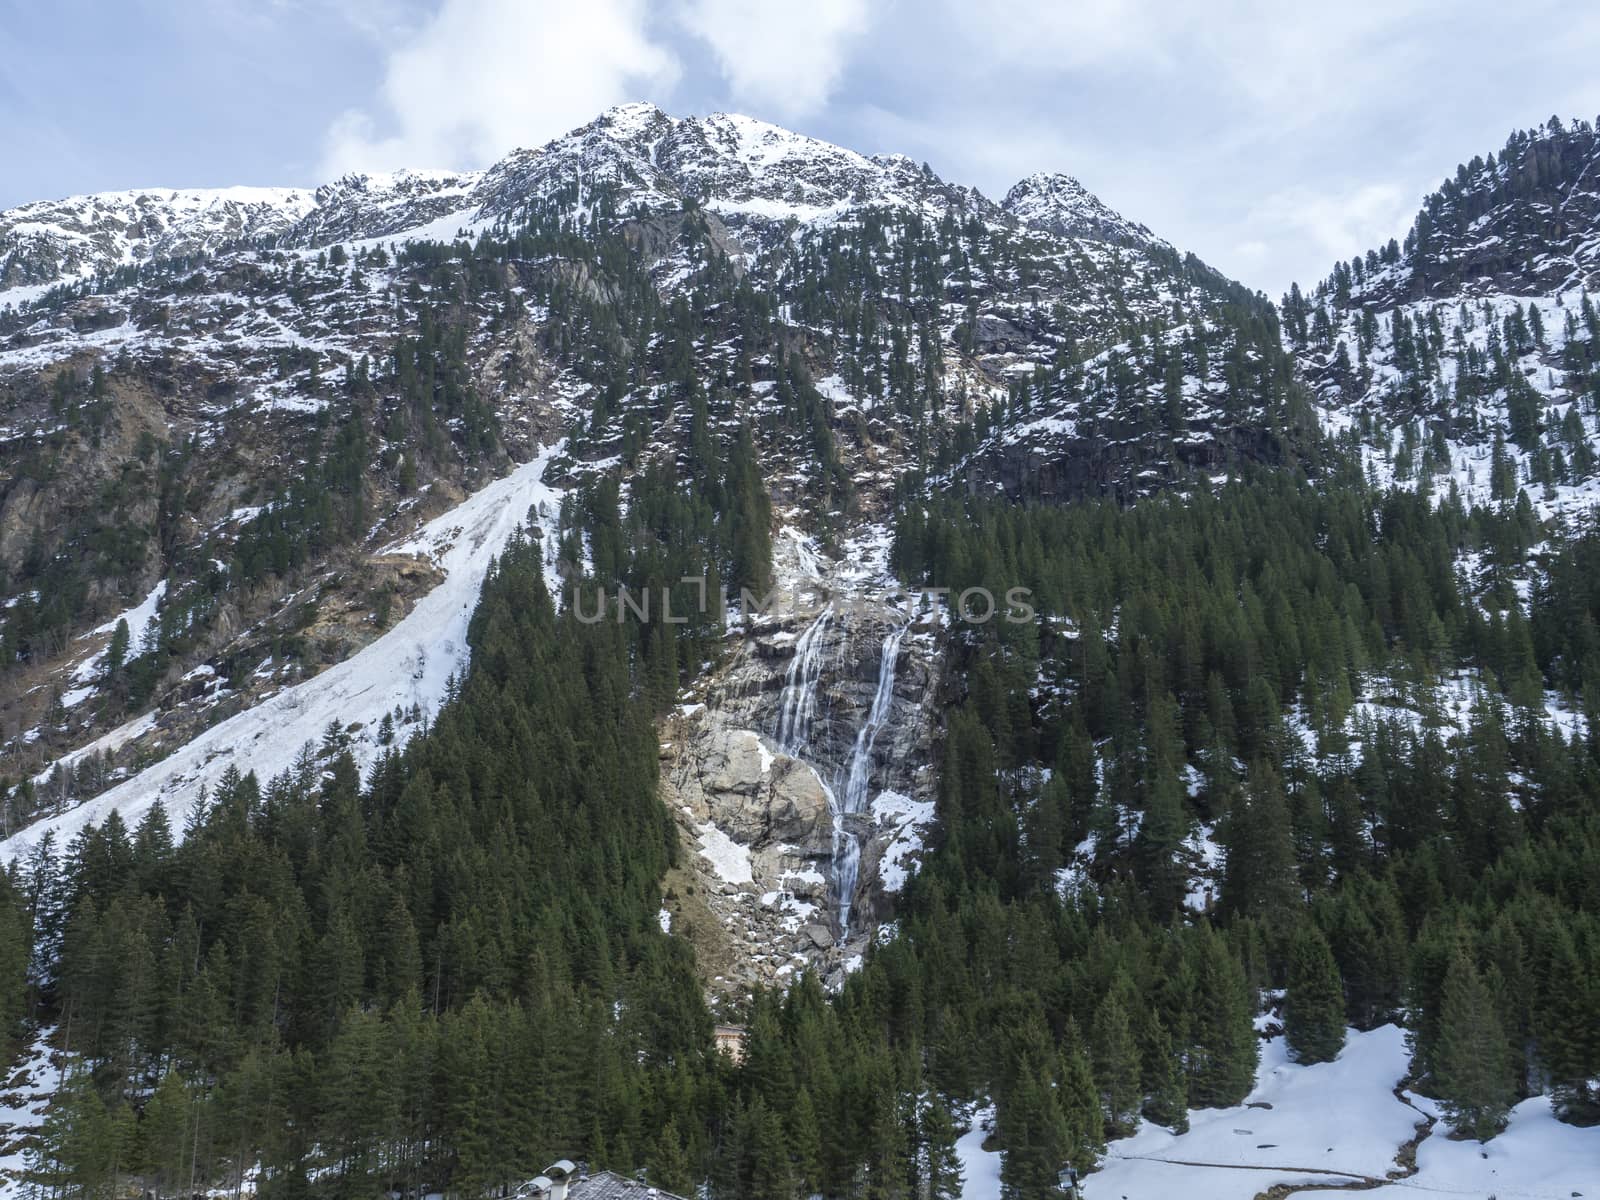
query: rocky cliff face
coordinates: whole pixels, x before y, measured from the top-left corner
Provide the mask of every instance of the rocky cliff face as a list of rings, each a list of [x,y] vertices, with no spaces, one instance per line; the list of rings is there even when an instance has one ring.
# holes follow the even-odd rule
[[[1474,157],[1425,199],[1404,242],[1372,251],[1358,263],[1340,264],[1327,286],[1340,308],[1354,304],[1387,309],[1419,299],[1502,294],[1550,294],[1600,282],[1600,135],[1590,126],[1553,120],[1546,125],[1512,134],[1498,156]]]
[[[664,795],[697,858],[692,870],[717,929],[699,932],[712,946],[708,959],[733,964],[716,984],[728,990],[781,981],[808,965],[836,977],[861,953],[921,844],[933,811],[933,743],[939,728],[937,688],[945,627],[939,610],[899,588],[886,569],[882,531],[867,534],[830,558],[808,537],[788,526],[774,556],[779,580],[767,612],[734,618],[727,657],[693,689],[665,725],[663,747]],[[728,956],[716,944],[760,946],[754,955]]]

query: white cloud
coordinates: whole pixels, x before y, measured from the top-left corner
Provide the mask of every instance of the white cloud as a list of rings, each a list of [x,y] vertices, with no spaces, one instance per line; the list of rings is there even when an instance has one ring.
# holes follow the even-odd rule
[[[978,6],[961,0],[943,0],[937,9],[940,22],[949,22],[952,42],[971,71],[982,75],[994,70],[1058,72],[1115,63],[1120,70],[1168,65],[1174,61],[1174,48],[1188,42],[1204,18],[1205,7],[1169,3],[1164,0],[1088,0],[1043,4],[1033,0],[993,0]]]
[[[1403,238],[1420,201],[1416,190],[1390,183],[1374,182],[1341,187],[1326,185],[1316,188],[1299,185],[1275,191],[1249,210],[1241,226],[1256,235],[1249,240],[1285,248],[1281,261],[1263,263],[1269,278],[1283,279],[1285,271],[1305,286],[1319,282],[1337,259],[1345,259],[1382,245],[1392,237]]]
[[[518,146],[538,145],[589,120],[610,105],[671,87],[679,74],[676,58],[647,35],[644,0],[445,0],[436,14],[389,51],[376,106],[343,112],[327,131],[323,161],[324,174],[391,169],[402,166],[480,167]]]
[[[863,0],[689,0],[679,9],[679,23],[710,46],[737,102],[782,119],[811,115],[829,99],[846,64],[850,47],[869,28],[868,4]]]

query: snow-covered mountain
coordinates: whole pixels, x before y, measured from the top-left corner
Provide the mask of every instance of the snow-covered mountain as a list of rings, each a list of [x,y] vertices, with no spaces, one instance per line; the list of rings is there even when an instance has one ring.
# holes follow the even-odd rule
[[[231,241],[283,235],[317,206],[314,193],[306,189],[234,187],[218,189],[153,189],[121,191],[30,203],[0,213],[0,302],[9,289],[106,272],[122,265],[207,253]]]
[[[679,118],[633,103],[477,173],[412,171],[345,178],[313,190],[124,193],[27,206],[1,216],[0,377],[5,455],[16,470],[0,490],[0,559],[10,568],[7,624],[25,682],[3,707],[6,752],[40,800],[14,800],[4,831],[32,845],[40,812],[63,831],[114,807],[133,813],[162,796],[172,808],[229,764],[275,774],[330,720],[351,727],[333,740],[374,754],[383,713],[399,738],[436,703],[446,653],[421,660],[412,629],[435,608],[460,618],[473,574],[395,551],[421,518],[452,526],[586,412],[545,483],[557,489],[688,451],[693,428],[654,400],[682,371],[654,345],[612,337],[642,280],[664,304],[709,305],[693,358],[722,423],[783,427],[798,389],[817,414],[810,437],[766,436],[759,452],[787,530],[778,578],[811,589],[814,608],[766,623],[703,689],[718,700],[679,732],[689,844],[734,845],[773,902],[757,906],[713,869],[701,894],[736,948],[755,938],[768,953],[731,964],[728,987],[824,958],[836,969],[860,950],[912,858],[928,812],[930,714],[916,691],[937,674],[939,626],[874,597],[892,586],[883,521],[901,478],[937,456],[941,479],[1039,492],[1124,491],[1169,445],[1126,413],[1125,362],[1149,366],[1125,330],[1183,320],[1214,348],[1188,390],[1187,469],[1222,469],[1247,447],[1202,399],[1240,333],[1227,312],[1247,293],[1109,209],[1067,176],[1031,175],[1001,205],[902,156],[868,156],[737,114]],[[784,681],[794,638],[848,596],[856,615],[824,622],[812,691],[828,699],[803,759],[780,759],[787,794],[807,817],[785,841],[742,824],[750,754]],[[844,833],[860,842],[849,944],[834,945],[823,878]],[[749,344],[768,335],[728,316],[744,280],[761,293],[789,362]],[[337,537],[323,533],[290,482],[307,477],[334,497]],[[464,233],[503,241],[464,273],[462,253],[434,249]],[[118,617],[128,621],[133,684],[108,666]],[[635,279],[592,247],[618,237],[644,275]],[[821,799],[828,787],[855,799],[833,828]],[[362,448],[336,479],[330,463],[338,437]],[[689,767],[726,761],[727,788],[701,781]],[[895,728],[862,742],[858,729],[874,709]],[[911,435],[919,409],[941,430],[938,446]],[[29,455],[55,444],[58,469],[36,470]],[[155,452],[183,490],[154,485]],[[1041,420],[1050,404],[1072,405],[1071,419]],[[65,613],[47,598],[77,596]]]
[[[603,197],[620,214],[677,212],[692,201],[750,240],[752,250],[790,222],[814,225],[871,207],[915,211],[937,219],[952,210],[994,221],[1007,220],[1065,237],[1139,245],[1153,240],[1148,230],[1112,211],[1067,175],[1034,175],[1016,185],[999,206],[973,188],[949,184],[903,155],[867,156],[742,115],[673,118],[649,103],[613,107],[594,121],[536,149],[517,150],[482,172],[403,171],[378,175],[351,175],[317,188],[145,189],[33,203],[0,213],[0,305],[9,289],[98,274],[131,264],[214,252],[229,244],[269,239],[281,247],[316,248],[343,241],[412,236],[448,237],[457,228],[482,226],[557,199],[576,213],[587,213]]]
[[[848,827],[862,839],[856,912],[882,913],[916,831],[894,814],[927,813],[926,717],[877,741],[894,752],[856,763],[887,644],[909,617],[868,590],[890,588],[883,525],[898,489],[999,490],[1027,500],[1205,488],[1252,464],[1315,464],[1323,429],[1345,437],[1365,421],[1376,470],[1412,478],[1447,472],[1474,496],[1488,494],[1496,454],[1579,500],[1594,488],[1594,416],[1574,401],[1593,386],[1591,313],[1571,271],[1588,269],[1596,215],[1589,210],[1593,135],[1543,132],[1465,177],[1479,182],[1424,211],[1474,213],[1466,223],[1482,241],[1516,236],[1535,217],[1558,230],[1561,268],[1524,253],[1526,272],[1506,258],[1485,279],[1445,296],[1441,262],[1466,260],[1444,248],[1441,215],[1405,251],[1380,251],[1281,312],[1117,213],[1067,175],[1031,174],[997,203],[900,156],[863,155],[750,118],[670,116],[645,103],[611,109],[593,122],[480,172],[352,176],[311,191],[134,192],[32,205],[0,215],[8,292],[0,292],[0,559],[18,685],[0,707],[13,774],[40,780],[38,791],[53,816],[95,796],[143,797],[201,778],[183,750],[268,703],[318,715],[329,668],[362,656],[399,674],[372,683],[372,695],[408,694],[408,656],[377,649],[446,586],[435,569],[391,550],[421,520],[456,509],[570,431],[564,454],[548,465],[557,489],[611,473],[625,480],[651,460],[685,463],[704,427],[769,430],[759,442],[786,545],[780,577],[806,585],[813,605],[759,630],[700,690],[714,699],[673,752],[684,772],[726,759],[727,789],[693,783],[686,839],[699,846],[719,810],[774,902],[751,910],[741,884],[712,874],[712,916],[733,934],[838,963],[848,960],[795,906],[816,905],[818,857],[831,852],[825,821],[787,841],[742,842],[750,738],[761,738],[799,640],[834,601],[858,593],[871,619],[829,619],[813,639],[825,654],[809,688],[832,698],[790,798],[813,818],[824,788],[866,769],[893,802],[875,827],[870,803]],[[633,288],[664,307],[683,304],[698,330],[688,359],[667,356]],[[894,644],[900,681],[934,678],[938,627],[920,625]],[[134,614],[131,655],[148,676],[131,689],[105,668],[119,614]],[[338,537],[290,482],[309,476],[339,504]],[[669,400],[691,366],[707,411]],[[481,257],[442,251],[458,234],[489,235]],[[8,833],[40,814],[40,803],[15,798]],[[1426,278],[1438,295],[1381,305]],[[141,792],[137,775],[152,757],[173,755]],[[920,711],[908,683],[885,711]],[[766,979],[787,965],[783,954],[747,969]],[[1529,390],[1540,398],[1530,434],[1521,416]],[[370,750],[372,712],[349,737]]]
[[[1209,736],[1173,733],[1172,761],[1142,752],[1132,719],[1093,736],[1056,720],[1094,662],[1119,655],[1118,701],[1159,708],[1168,658],[1146,652],[1158,605],[1121,605],[1123,554],[1106,555],[1094,621],[1051,615],[988,662],[971,656],[980,641],[915,584],[894,534],[963,495],[1037,503],[1198,495],[1243,473],[1319,473],[1365,504],[1368,491],[1331,467],[1331,438],[1358,448],[1372,477],[1510,507],[1530,495],[1528,522],[1600,499],[1596,139],[1587,127],[1534,130],[1428,199],[1412,236],[1275,305],[1110,209],[1067,174],[1030,174],[998,203],[901,156],[867,156],[740,115],[678,118],[636,103],[480,171],[353,175],[315,189],[126,192],[27,205],[0,216],[0,864],[69,841],[116,811],[125,829],[161,805],[178,826],[197,795],[238,771],[303,781],[375,767],[430,722],[460,681],[477,594],[516,537],[539,542],[548,591],[637,553],[655,571],[751,556],[780,599],[768,611],[728,588],[692,637],[630,641],[615,700],[655,714],[662,822],[673,821],[681,853],[661,882],[659,923],[691,943],[701,983],[732,1004],[812,970],[838,985],[885,941],[938,819],[1021,825],[1014,849],[1060,843],[1025,887],[1049,918],[1076,885],[1124,887],[1150,810],[1098,802],[1106,778],[1134,797],[1145,774],[1184,814],[1150,836],[1197,918],[1227,894],[1228,810],[1237,763]],[[1417,1130],[1399,1029],[1367,1030],[1334,1064],[1292,1065],[1277,1038],[1246,1106],[1212,1110],[1186,1134],[1146,1126],[1088,1193],[1168,1187],[1162,1176],[1201,1169],[1218,1196],[1334,1174],[1377,1187],[1399,1150],[1420,1180],[1489,1187],[1494,1173]],[[1213,656],[1172,654],[1192,716],[1203,678],[1217,738],[1243,712],[1326,765],[1338,732],[1392,718],[1465,740],[1489,685],[1478,663],[1431,681],[1338,665],[1370,660],[1369,634],[1350,624],[1346,655],[1329,653],[1344,716],[1307,715],[1315,625],[1285,623],[1290,582],[1240,602],[1244,624],[1282,638],[1283,676],[1251,659],[1248,705],[1223,692],[1235,637]],[[941,755],[959,696],[1017,733],[1014,765],[975,752],[968,795],[943,790]],[[1374,1119],[1320,1146],[1290,1126],[1328,1094]],[[999,1157],[974,1116],[962,1143],[971,1195],[999,1194]],[[995,572],[1065,553],[1022,527],[1014,545],[995,538]],[[1032,821],[1052,794],[1107,834],[1081,840]],[[1551,1134],[1529,1109],[1517,1115],[1518,1172]],[[1569,735],[1583,723],[1570,698],[1550,694],[1545,713]],[[1531,569],[1500,581],[1507,613],[1530,599]],[[1441,574],[1474,572],[1484,552],[1443,550]],[[1033,953],[995,921],[996,958]],[[1377,818],[1351,820],[1354,843],[1374,842]],[[0,1162],[0,1197],[21,1159]]]

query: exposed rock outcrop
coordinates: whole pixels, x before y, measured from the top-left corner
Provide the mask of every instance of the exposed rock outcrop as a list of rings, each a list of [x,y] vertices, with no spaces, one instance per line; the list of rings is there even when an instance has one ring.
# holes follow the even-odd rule
[[[730,631],[728,654],[666,723],[662,749],[664,798],[679,820],[698,886],[719,927],[698,937],[750,945],[747,954],[705,953],[730,971],[712,984],[728,991],[783,981],[809,965],[836,979],[862,950],[888,903],[883,863],[895,865],[889,883],[897,887],[907,851],[914,855],[932,800],[931,752],[938,721],[933,695],[944,628],[937,612],[895,587],[883,563],[884,540],[845,549],[836,562],[823,557],[810,540],[788,529],[776,552],[780,600]],[[860,812],[841,811],[853,789],[864,806]],[[876,737],[861,737],[878,701]],[[800,670],[799,654],[806,655],[813,672]],[[886,656],[892,661],[892,679],[884,679]],[[801,701],[799,687],[815,692]]]

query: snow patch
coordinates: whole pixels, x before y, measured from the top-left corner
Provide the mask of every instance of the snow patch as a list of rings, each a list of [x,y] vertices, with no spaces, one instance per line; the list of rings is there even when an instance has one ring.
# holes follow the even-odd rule
[[[385,714],[415,705],[426,715],[437,711],[451,676],[463,671],[468,659],[467,627],[489,566],[536,505],[557,509],[561,493],[542,481],[548,464],[563,449],[560,442],[425,526],[400,552],[429,553],[446,576],[404,619],[354,656],[307,681],[277,693],[248,710],[212,727],[165,759],[72,810],[35,823],[0,843],[0,862],[23,856],[46,830],[54,830],[61,846],[82,828],[117,810],[131,827],[159,800],[173,813],[183,813],[201,786],[214,786],[229,766],[256,773],[263,782],[291,768],[304,745],[317,742],[331,723],[352,732],[350,750],[363,767],[379,758],[378,726]],[[108,748],[157,720],[152,712],[84,749]]]

